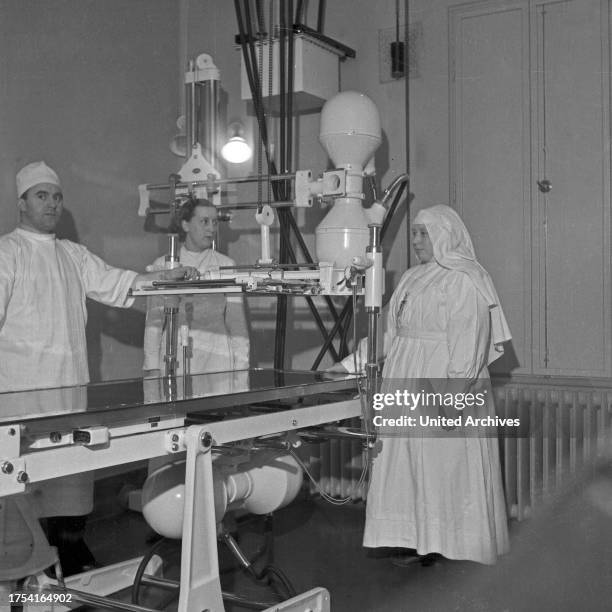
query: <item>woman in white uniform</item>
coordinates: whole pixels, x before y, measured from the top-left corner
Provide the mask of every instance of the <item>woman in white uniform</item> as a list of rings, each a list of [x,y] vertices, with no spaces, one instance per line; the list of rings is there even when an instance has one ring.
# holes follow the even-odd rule
[[[507,519],[502,483],[496,430],[462,427],[453,432],[424,426],[389,437],[380,431],[380,451],[374,459],[367,502],[364,547],[398,547],[415,550],[420,556],[436,554],[449,558],[491,564],[508,549]],[[489,378],[487,365],[503,354],[502,344],[511,337],[496,291],[488,274],[477,261],[469,234],[458,214],[448,206],[439,205],[419,211],[412,227],[412,243],[420,263],[404,273],[391,299],[385,337],[385,360],[382,391],[393,391],[402,386],[443,387],[450,391],[468,391]],[[438,411],[420,410],[422,415],[455,417],[462,413],[451,406]],[[478,416],[494,416],[494,407],[490,393]],[[342,362],[346,369],[352,369],[352,356]]]
[[[191,346],[188,372],[194,374],[245,369],[249,368],[249,339],[243,297],[220,294],[211,294],[205,296],[183,297],[180,304],[178,325],[188,325]],[[234,260],[212,249],[217,226],[217,210],[209,201],[201,200],[190,200],[181,207],[177,221],[179,232],[183,241],[180,251],[180,261],[183,266],[191,266],[203,273],[215,268],[235,265]],[[163,330],[164,314],[164,298],[154,297],[148,300],[144,345],[144,371],[147,376],[159,376],[164,369],[165,338]],[[160,257],[154,262],[153,266],[163,266],[164,258]],[[179,363],[178,374],[183,372],[183,364]]]

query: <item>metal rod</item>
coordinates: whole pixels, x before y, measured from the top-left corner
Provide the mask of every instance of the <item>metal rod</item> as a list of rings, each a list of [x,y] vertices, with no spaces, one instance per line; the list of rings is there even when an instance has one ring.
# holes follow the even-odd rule
[[[222,592],[222,596],[223,600],[229,602],[238,604],[240,607],[244,607],[253,609],[258,610],[265,610],[269,608],[272,608],[280,602],[270,602],[266,603],[259,601],[251,600],[226,592]]]
[[[89,593],[66,587],[66,588],[59,590],[54,590],[54,592],[59,592],[72,595],[74,601],[92,605],[112,610],[124,610],[130,612],[157,612],[153,609],[125,602],[122,602],[105,597]]]
[[[238,177],[234,178],[220,179],[215,179],[213,183],[222,185],[227,184],[235,184],[256,182],[260,180],[274,182],[278,182],[295,179],[295,173],[285,173],[283,174],[279,174],[265,175],[261,177],[257,176]],[[175,187],[206,186],[210,183],[208,180],[200,180],[202,181],[182,182],[177,182]],[[163,183],[159,184],[147,184],[147,190],[159,190],[168,189],[172,186],[168,183]]]
[[[218,81],[214,80],[210,80],[202,84],[203,103],[204,117],[203,133],[201,139],[204,152],[212,167],[216,168],[218,160]]]
[[[375,440],[376,436],[365,432],[361,430],[352,428],[339,428],[316,429],[312,430],[308,429],[302,429],[297,432],[299,437],[314,438],[325,440],[330,439],[354,439]]]
[[[153,586],[158,587],[165,590],[174,591],[180,589],[180,583],[177,581],[145,574],[141,578],[140,583],[144,586]]]
[[[178,362],[177,357],[178,329],[178,306],[170,305],[164,306],[164,312],[166,332],[166,351],[164,356],[165,366],[165,375],[168,377],[173,377],[176,375]],[[175,302],[177,298],[166,298],[166,301]]]
[[[355,58],[357,54],[355,50],[325,35],[320,32],[305,25],[296,23],[294,26],[294,30],[296,34],[304,34],[307,36],[319,41],[325,45],[332,48],[341,55],[340,60],[343,60],[347,58]]]
[[[410,180],[409,174],[403,173],[394,179],[392,183],[387,188],[383,193],[381,204],[385,205],[387,200],[390,195],[397,187],[401,183],[406,183]]]
[[[186,84],[186,131],[187,139],[186,158],[188,159],[191,155],[193,147],[197,140],[196,100],[196,87],[194,71],[195,71],[195,65],[194,60],[189,60],[188,65],[188,71],[191,75],[190,82]]]
[[[378,323],[382,299],[380,283],[381,279],[379,276],[382,271],[376,269],[381,263],[382,252],[380,240],[380,225],[370,223],[370,243],[366,250],[367,254],[372,260],[373,265],[366,271],[366,309],[368,320],[367,361],[365,369],[367,378],[366,385],[366,408],[369,418],[373,400],[373,395],[378,391],[380,373],[377,356],[378,336]]]

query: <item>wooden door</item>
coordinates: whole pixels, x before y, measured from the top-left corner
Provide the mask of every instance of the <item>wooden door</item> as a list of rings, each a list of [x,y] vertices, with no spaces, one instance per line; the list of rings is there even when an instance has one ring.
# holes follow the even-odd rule
[[[543,374],[589,376],[610,376],[610,210],[609,43],[609,0],[575,0],[553,1],[524,0],[513,3],[481,2],[450,8],[451,199],[471,230],[479,259],[492,275],[511,326],[516,360],[502,363],[503,369]]]
[[[525,315],[531,310],[530,290],[530,204],[529,181],[530,168],[529,85],[529,12],[526,3],[479,2],[475,4],[458,6],[450,10],[451,75],[450,84],[451,118],[451,201],[464,219],[471,233],[478,258],[494,280],[513,335],[512,347],[496,366],[506,371],[516,370],[529,372],[531,367],[531,332],[530,317]]]
[[[532,41],[533,121],[537,128],[534,139],[532,189],[534,205],[533,265],[534,285],[534,370],[539,373],[581,375],[610,375],[610,262],[609,173],[609,88],[608,3],[600,0],[566,0],[533,3],[532,12]]]

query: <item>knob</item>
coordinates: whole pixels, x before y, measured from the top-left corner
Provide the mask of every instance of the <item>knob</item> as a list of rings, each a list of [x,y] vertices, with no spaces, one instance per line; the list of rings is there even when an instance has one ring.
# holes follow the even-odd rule
[[[537,182],[540,192],[545,193],[549,193],[552,189],[552,182],[546,179],[542,180]]]

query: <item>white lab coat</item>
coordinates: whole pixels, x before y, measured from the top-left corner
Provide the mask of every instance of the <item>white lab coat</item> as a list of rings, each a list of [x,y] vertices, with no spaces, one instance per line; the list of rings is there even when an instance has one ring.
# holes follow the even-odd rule
[[[497,438],[472,433],[455,437],[434,437],[430,435],[402,435],[379,439],[380,451],[374,459],[367,501],[364,547],[413,547],[421,554],[436,552],[450,559],[464,559],[490,564],[509,547],[505,504],[501,476]],[[469,380],[488,379],[487,362],[490,343],[490,322],[489,307],[469,276],[462,272],[443,268],[435,262],[412,267],[403,276],[391,299],[385,341],[386,358],[383,373],[383,391],[393,392],[395,387],[409,386],[420,379],[439,381],[449,378]],[[494,407],[491,401],[481,415],[494,415]],[[351,356],[343,362],[347,369],[353,370],[353,360]],[[364,363],[365,350],[362,342],[359,362]]]
[[[37,233],[18,228],[0,239],[0,392],[80,385],[89,382],[85,328],[87,316],[86,297],[114,306],[129,307],[134,300],[128,298],[128,291],[138,273],[111,267],[81,245],[65,240],[56,239],[55,235]],[[92,510],[93,472],[75,476],[51,481],[36,496],[40,501],[39,513],[46,516],[86,514]],[[2,410],[2,398],[0,394],[0,410]]]
[[[179,308],[178,325],[188,325],[190,340],[189,360],[189,370],[191,374],[245,369],[249,367],[249,341],[242,297],[220,294],[182,296]],[[165,335],[163,330],[164,318],[164,298],[155,296],[148,299],[144,346],[144,370],[160,370],[164,373]],[[182,246],[180,252],[180,265],[196,267],[201,274],[215,268],[235,265],[232,259],[212,249],[208,249],[202,252],[192,252]],[[177,374],[183,374],[183,361],[179,346],[178,358],[179,364]],[[160,257],[154,262],[153,266],[163,266],[164,258]]]

